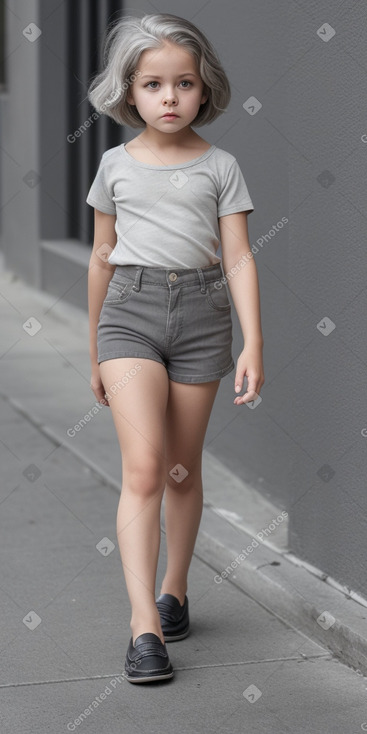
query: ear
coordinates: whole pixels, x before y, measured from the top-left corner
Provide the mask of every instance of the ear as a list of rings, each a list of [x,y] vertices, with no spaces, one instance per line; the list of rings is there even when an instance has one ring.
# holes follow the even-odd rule
[[[202,105],[203,104],[208,100],[209,96],[209,91],[208,93],[207,88],[204,84],[203,91],[200,104]]]
[[[130,91],[129,91],[126,97],[126,101],[130,104],[135,106],[135,103],[132,95]]]

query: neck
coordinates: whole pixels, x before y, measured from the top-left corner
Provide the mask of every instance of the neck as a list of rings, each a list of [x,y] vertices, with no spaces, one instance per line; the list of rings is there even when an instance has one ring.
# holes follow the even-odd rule
[[[202,139],[189,126],[175,133],[165,133],[157,130],[147,125],[146,129],[139,137],[140,141],[148,147],[163,149],[172,149],[193,146]]]

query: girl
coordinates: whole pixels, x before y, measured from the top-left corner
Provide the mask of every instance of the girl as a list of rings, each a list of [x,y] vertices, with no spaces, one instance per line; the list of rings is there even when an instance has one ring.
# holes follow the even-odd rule
[[[235,393],[240,393],[247,376],[247,392],[234,398],[237,407],[256,398],[264,382],[259,290],[257,272],[248,241],[247,216],[254,208],[236,158],[204,140],[192,129],[215,120],[225,109],[231,99],[228,79],[209,41],[192,23],[171,13],[122,18],[108,30],[104,51],[104,70],[93,79],[87,96],[97,111],[105,112],[118,123],[144,129],[135,139],[105,151],[86,200],[95,210],[95,235],[88,276],[90,332],[91,387],[99,402],[110,406],[122,454],[123,482],[117,517],[117,535],[127,589],[131,605],[130,639],[125,662],[126,679],[132,683],[171,679],[174,672],[164,643],[185,638],[189,632],[187,578],[201,517],[203,501],[201,469],[202,449],[209,418],[221,378],[233,370],[231,308],[217,248],[221,243],[224,274],[230,272],[229,286],[243,332],[244,346],[236,362]],[[160,540],[160,509],[165,491],[165,524],[168,562],[159,597],[154,599]]]

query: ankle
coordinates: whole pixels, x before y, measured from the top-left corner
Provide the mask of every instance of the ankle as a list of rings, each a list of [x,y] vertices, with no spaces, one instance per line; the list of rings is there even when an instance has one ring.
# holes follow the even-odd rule
[[[161,627],[159,614],[157,608],[157,613],[156,617],[143,617],[131,619],[130,626],[134,646],[136,638],[145,633],[152,633],[156,635],[160,638],[162,643],[164,643],[164,636]]]
[[[138,626],[135,628],[131,628],[132,634],[133,646],[135,646],[135,642],[138,637],[143,634],[148,633],[152,633],[156,635],[161,641],[163,645],[165,642],[163,634],[161,630],[156,628],[151,625],[144,625],[140,627]]]
[[[187,592],[187,586],[183,587],[179,587],[167,584],[162,584],[160,594],[170,594],[176,598],[177,598],[181,606],[183,606]]]

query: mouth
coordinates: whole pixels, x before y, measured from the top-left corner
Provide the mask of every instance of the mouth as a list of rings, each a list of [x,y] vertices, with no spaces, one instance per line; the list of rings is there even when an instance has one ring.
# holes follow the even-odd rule
[[[166,114],[161,117],[168,118],[176,118],[179,116],[173,113],[166,113]]]

